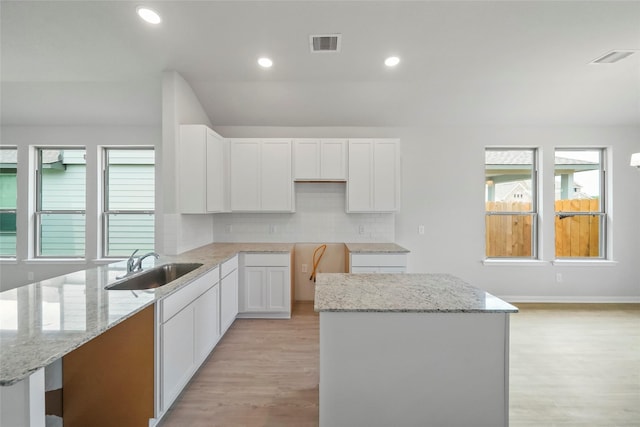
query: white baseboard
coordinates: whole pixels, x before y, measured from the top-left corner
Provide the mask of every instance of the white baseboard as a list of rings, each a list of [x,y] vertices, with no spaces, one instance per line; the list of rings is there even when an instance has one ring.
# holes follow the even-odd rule
[[[640,303],[640,296],[625,296],[621,297],[611,296],[500,296],[498,297],[510,303],[590,303]]]

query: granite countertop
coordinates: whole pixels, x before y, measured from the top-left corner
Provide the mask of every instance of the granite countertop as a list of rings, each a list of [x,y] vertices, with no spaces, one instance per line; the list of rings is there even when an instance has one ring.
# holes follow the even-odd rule
[[[477,313],[518,312],[517,308],[506,302],[449,274],[357,274],[323,273],[317,275],[314,309],[320,312],[421,312],[444,313]]]
[[[350,253],[406,253],[410,252],[410,251],[394,243],[344,243]]]
[[[173,282],[159,288],[135,292],[124,290],[104,290],[105,286],[116,281],[116,276],[120,276],[126,271],[126,262],[122,261],[57,277],[6,291],[0,293],[0,386],[11,385],[25,378],[35,371],[47,365],[145,308],[171,294],[240,252],[288,253],[293,251],[294,243],[215,243],[174,256],[168,256],[155,260],[151,256],[144,261],[145,268],[170,262],[198,262],[204,265]]]

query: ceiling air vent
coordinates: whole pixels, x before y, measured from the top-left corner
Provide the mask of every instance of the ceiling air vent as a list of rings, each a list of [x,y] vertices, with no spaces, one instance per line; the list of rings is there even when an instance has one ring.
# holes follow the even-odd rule
[[[310,49],[312,53],[325,53],[340,52],[341,48],[341,34],[325,34],[321,35],[309,35],[310,43]]]
[[[610,64],[615,63],[619,61],[628,57],[636,52],[635,50],[613,50],[599,57],[591,62],[591,64]]]

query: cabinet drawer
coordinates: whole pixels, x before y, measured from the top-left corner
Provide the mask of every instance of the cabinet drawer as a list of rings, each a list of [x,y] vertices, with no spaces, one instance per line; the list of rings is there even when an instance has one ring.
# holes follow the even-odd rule
[[[219,272],[218,267],[216,267],[182,288],[175,293],[162,300],[162,317],[161,322],[164,323],[201,295],[208,289],[219,281]]]
[[[286,253],[270,254],[272,253],[248,253],[244,255],[244,266],[289,266],[290,262],[290,254]]]
[[[220,275],[221,277],[225,277],[234,270],[238,269],[238,257],[237,255],[232,258],[222,263],[220,267]]]
[[[389,267],[402,267],[406,266],[406,254],[394,253],[387,253],[383,254],[351,254],[351,266],[366,266]]]

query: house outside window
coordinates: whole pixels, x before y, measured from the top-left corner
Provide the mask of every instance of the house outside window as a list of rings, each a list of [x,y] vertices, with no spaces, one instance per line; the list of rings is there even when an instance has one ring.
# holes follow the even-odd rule
[[[537,255],[537,219],[538,215],[537,200],[537,150],[532,148],[486,148],[485,153],[485,257],[490,258],[520,258],[535,259]]]
[[[555,149],[555,258],[585,258],[589,259],[606,257],[606,228],[607,218],[605,194],[605,172],[604,165],[605,149],[571,149]]]
[[[155,153],[153,149],[125,149],[105,148],[104,152],[103,227],[103,257],[118,257],[127,256],[137,249],[143,252],[154,250],[155,235],[154,230],[155,186]]]
[[[57,148],[50,147],[37,149],[37,177],[35,222],[36,226],[36,257],[65,257],[80,258],[85,256],[86,165],[84,148]]]
[[[17,149],[1,147],[0,150],[0,257],[5,258],[14,258],[16,255],[16,230],[17,184]]]

